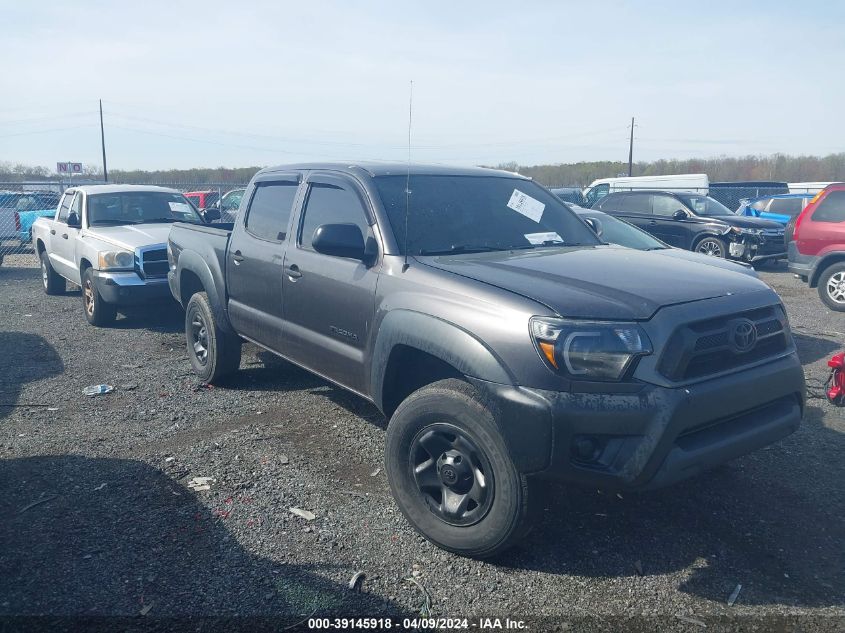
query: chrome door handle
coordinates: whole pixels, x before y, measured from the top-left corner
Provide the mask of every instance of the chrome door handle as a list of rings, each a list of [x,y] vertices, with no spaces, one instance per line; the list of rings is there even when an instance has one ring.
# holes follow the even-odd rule
[[[302,278],[302,274],[299,269],[297,265],[293,264],[285,267],[285,271],[289,278],[294,279]]]
[[[233,255],[233,262],[235,265],[239,265],[245,259],[242,255],[240,251],[236,251]]]

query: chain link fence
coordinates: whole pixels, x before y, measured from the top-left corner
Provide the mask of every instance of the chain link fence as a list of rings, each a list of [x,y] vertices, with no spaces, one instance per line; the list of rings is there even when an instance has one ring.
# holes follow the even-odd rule
[[[104,183],[95,181],[30,181],[26,182],[0,182],[0,265],[14,261],[17,265],[29,267],[37,264],[32,243],[32,226],[38,217],[54,217],[63,193],[68,187]],[[232,222],[236,216],[246,184],[242,183],[144,183],[180,190],[198,209],[217,208],[222,216],[217,222]]]

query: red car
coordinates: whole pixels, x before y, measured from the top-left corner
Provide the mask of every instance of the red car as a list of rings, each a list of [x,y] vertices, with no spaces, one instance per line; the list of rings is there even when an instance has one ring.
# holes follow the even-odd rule
[[[825,188],[815,196],[796,219],[792,240],[788,245],[789,271],[796,274],[809,283],[810,287],[816,287],[823,302],[832,309],[838,311],[845,311],[845,183],[834,183]]]
[[[214,205],[219,200],[219,193],[215,190],[207,190],[205,191],[196,191],[183,193],[186,198],[187,198],[200,210],[208,208]]]

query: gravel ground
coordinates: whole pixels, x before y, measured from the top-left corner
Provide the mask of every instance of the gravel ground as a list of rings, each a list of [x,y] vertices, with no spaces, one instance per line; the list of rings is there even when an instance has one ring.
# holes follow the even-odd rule
[[[153,307],[121,317],[113,329],[95,329],[84,323],[78,291],[54,298],[43,295],[33,257],[9,257],[0,269],[0,565],[0,623],[14,616],[128,616],[133,623],[210,622],[210,626],[268,623],[279,631],[311,615],[420,616],[428,593],[434,616],[507,617],[526,620],[531,630],[619,628],[747,628],[751,625],[835,629],[845,626],[845,415],[820,397],[828,357],[844,345],[845,315],[828,311],[811,290],[781,268],[765,269],[760,275],[780,293],[787,306],[811,393],[803,428],[784,441],[678,486],[651,493],[619,495],[599,490],[552,488],[542,521],[521,546],[492,562],[469,561],[441,551],[414,534],[392,503],[382,466],[385,420],[372,405],[251,346],[245,347],[240,373],[224,387],[203,389],[191,372],[184,350],[181,310],[176,306]],[[85,385],[114,384],[114,392],[93,398],[81,394]],[[367,574],[360,591],[348,591],[349,580],[358,570]],[[187,485],[194,477],[211,477],[208,490],[193,490]],[[290,507],[313,512],[313,521],[294,515]],[[738,584],[743,585],[733,607],[726,602]]]

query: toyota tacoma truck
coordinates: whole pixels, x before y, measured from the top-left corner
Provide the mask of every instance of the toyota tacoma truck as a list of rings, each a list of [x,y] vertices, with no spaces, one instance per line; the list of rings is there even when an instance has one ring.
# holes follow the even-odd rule
[[[679,259],[668,266],[665,256],[606,244],[558,198],[528,178],[496,170],[362,163],[298,165],[264,169],[250,181],[236,223],[210,226],[174,224],[167,242],[171,294],[184,306],[188,357],[194,370],[204,381],[217,382],[239,367],[242,342],[252,342],[374,403],[388,419],[384,464],[394,499],[409,522],[435,545],[466,556],[491,557],[519,540],[529,529],[549,479],[610,489],[644,489],[667,485],[781,439],[798,429],[805,403],[805,383],[782,301],[765,283],[748,275]]]
[[[92,325],[103,326],[113,323],[118,307],[136,305],[159,299],[170,301],[167,279],[166,239],[172,223],[176,221],[202,223],[206,221],[178,191],[159,187],[132,185],[95,185],[70,188],[66,190],[53,217],[39,217],[32,225],[32,244],[40,260],[43,288],[47,294],[59,294],[65,291],[67,282],[80,286],[85,317]]]

